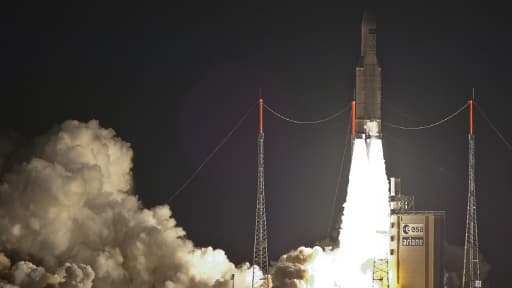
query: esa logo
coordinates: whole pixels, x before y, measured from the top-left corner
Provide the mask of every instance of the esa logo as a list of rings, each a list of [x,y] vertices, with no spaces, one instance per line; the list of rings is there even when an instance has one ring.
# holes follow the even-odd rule
[[[423,235],[424,231],[424,224],[403,224],[402,227],[402,233],[405,235]]]

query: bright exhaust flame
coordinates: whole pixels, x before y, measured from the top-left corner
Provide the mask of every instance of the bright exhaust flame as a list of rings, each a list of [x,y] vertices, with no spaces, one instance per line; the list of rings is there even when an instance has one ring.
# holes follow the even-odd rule
[[[358,288],[372,287],[373,281],[373,272],[374,260],[384,259],[388,257],[389,243],[389,217],[388,184],[383,156],[382,139],[371,139],[367,142],[362,139],[356,139],[354,145],[352,164],[350,172],[347,197],[344,207],[340,237],[340,247],[338,256],[340,260],[340,280],[341,287]]]
[[[374,284],[373,277],[374,260],[388,258],[389,244],[389,218],[388,183],[383,155],[382,140],[378,139],[370,139],[366,141],[362,139],[356,139],[354,144],[347,196],[343,213],[340,237],[340,248],[332,251],[323,251],[320,247],[308,248],[302,247],[282,256],[273,273],[274,284],[278,287],[306,287],[321,288],[334,287],[351,288],[388,287],[377,280]]]

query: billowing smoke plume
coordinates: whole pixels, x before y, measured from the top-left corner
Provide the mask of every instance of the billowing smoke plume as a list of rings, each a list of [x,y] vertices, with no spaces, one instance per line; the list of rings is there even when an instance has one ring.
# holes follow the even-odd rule
[[[185,231],[177,226],[169,207],[165,205],[145,210],[132,192],[132,151],[129,144],[116,137],[114,130],[101,128],[97,121],[82,123],[75,121],[67,121],[38,140],[31,157],[2,175],[0,186],[0,254],[0,287],[169,287],[231,287],[231,275],[235,274],[236,287],[250,287],[252,270],[247,263],[237,268],[228,259],[223,251],[210,248],[196,248],[191,241],[186,239]]]
[[[89,266],[82,264],[77,265],[67,263],[58,269],[55,274],[49,274],[43,267],[38,267],[31,263],[26,261],[21,261],[9,268],[11,264],[9,259],[3,254],[0,254],[0,275],[4,280],[0,280],[0,288],[19,287],[64,287],[68,288],[77,287],[92,287],[93,285],[94,273]],[[5,281],[5,280],[9,281],[12,285]]]
[[[279,288],[334,287],[340,287],[340,269],[341,260],[339,250],[324,250],[318,246],[311,248],[301,247],[288,253],[288,254],[281,256],[272,273],[272,277],[274,288]]]

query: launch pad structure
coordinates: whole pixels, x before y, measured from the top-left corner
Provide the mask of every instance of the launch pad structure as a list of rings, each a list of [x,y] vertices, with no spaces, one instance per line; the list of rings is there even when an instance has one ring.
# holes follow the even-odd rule
[[[400,179],[394,178],[390,178],[390,207],[392,207],[390,218],[390,250],[389,267],[390,287],[398,287],[439,288],[444,287],[444,258],[443,254],[445,237],[445,211],[414,211],[410,209],[414,206],[414,199],[402,193],[400,187]]]

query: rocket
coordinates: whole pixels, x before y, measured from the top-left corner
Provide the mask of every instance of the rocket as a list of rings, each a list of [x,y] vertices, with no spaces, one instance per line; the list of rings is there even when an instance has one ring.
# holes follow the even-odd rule
[[[381,122],[382,108],[381,110],[382,98],[382,87],[381,70],[376,52],[376,17],[369,12],[365,12],[363,16],[361,28],[361,54],[360,61],[356,69],[355,98],[353,104],[353,116],[352,114],[353,123],[352,134],[357,138],[382,138]]]

